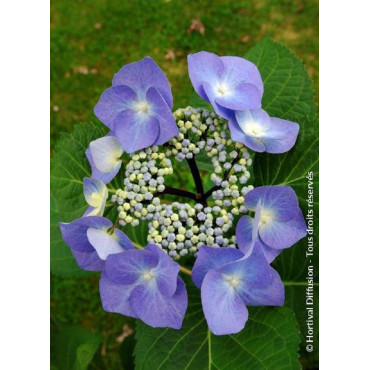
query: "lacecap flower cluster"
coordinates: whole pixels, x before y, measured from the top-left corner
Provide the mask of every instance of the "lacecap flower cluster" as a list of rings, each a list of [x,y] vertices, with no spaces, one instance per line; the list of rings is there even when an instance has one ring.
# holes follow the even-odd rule
[[[137,62],[123,66],[113,78],[112,86],[104,91],[94,109],[95,114],[110,130],[107,135],[91,142],[86,152],[92,171],[91,177],[83,180],[84,195],[88,206],[83,216],[73,222],[60,224],[63,239],[70,248],[78,264],[84,270],[101,271],[100,290],[104,310],[137,318],[154,327],[181,328],[188,302],[186,287],[178,272],[191,272],[179,264],[184,256],[194,256],[195,261],[191,274],[193,282],[201,291],[202,306],[210,330],[217,335],[236,333],[243,329],[248,318],[247,306],[284,305],[284,287],[278,273],[269,265],[284,249],[290,247],[306,235],[306,225],[294,191],[288,186],[264,186],[255,188],[249,183],[253,152],[283,153],[290,150],[296,141],[300,126],[296,123],[269,116],[261,107],[264,86],[259,72],[254,64],[242,58],[230,56],[220,57],[207,51],[188,56],[189,77],[198,95],[213,106],[214,113],[202,108],[189,107],[172,112],[173,100],[169,83],[165,75],[151,58],[147,57]],[[196,193],[171,187],[171,176],[174,172],[173,161],[187,162],[195,183]],[[135,227],[142,222],[147,222],[147,247],[135,245],[121,229],[128,225]],[[196,160],[197,155],[207,156],[212,166],[210,179],[214,186],[205,190]],[[115,190],[110,199],[107,186],[118,175],[124,188]],[[107,202],[117,208],[118,218],[113,222],[105,217]],[[188,202],[170,202],[163,198],[167,195],[173,195]],[[122,155],[128,152],[130,159],[123,169]]]

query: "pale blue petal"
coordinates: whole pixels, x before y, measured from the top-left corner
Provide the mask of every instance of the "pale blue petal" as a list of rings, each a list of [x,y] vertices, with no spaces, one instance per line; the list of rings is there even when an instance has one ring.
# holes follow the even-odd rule
[[[217,271],[225,276],[233,277],[239,282],[235,287],[239,294],[243,294],[243,292],[247,291],[249,292],[254,289],[263,289],[270,284],[270,273],[271,269],[264,255],[260,245],[257,240],[253,247],[253,251],[249,256],[245,256],[238,260],[221,266],[215,271]]]
[[[271,248],[280,249],[288,248],[295,244],[307,234],[306,227],[306,223],[301,210],[299,209],[294,219],[284,222],[274,221],[259,228],[259,235],[262,240],[265,244]]]
[[[145,249],[154,253],[158,256],[158,264],[154,270],[155,277],[158,287],[159,291],[164,295],[169,297],[173,296],[177,288],[177,278],[180,268],[179,264],[175,262],[162,250],[158,246],[153,244],[148,244]]]
[[[114,129],[114,124],[118,115],[123,111],[127,109],[137,98],[137,96],[134,90],[127,86],[114,86],[104,91],[94,109],[94,113],[100,120],[104,124],[111,129]]]
[[[215,87],[221,80],[224,70],[224,66],[221,58],[214,54],[207,52],[203,51],[198,53],[188,55],[188,70],[191,81],[195,90],[202,98],[208,102],[211,102],[212,98],[208,96],[205,92],[203,88],[203,83],[206,82],[211,86]]]
[[[115,168],[111,172],[107,173],[104,173],[98,170],[95,165],[91,154],[90,148],[88,148],[85,153],[91,167],[92,175],[91,173],[91,178],[93,178],[101,181],[106,184],[107,184],[116,176],[119,171],[121,167],[121,163],[118,163]]]
[[[264,145],[259,138],[256,138],[248,135],[244,132],[242,130],[239,125],[236,121],[234,117],[232,117],[228,122],[228,126],[230,131],[231,137],[233,141],[242,143],[243,144],[249,148],[256,152],[263,152],[265,151],[265,147]]]
[[[114,132],[125,151],[129,153],[132,153],[138,150],[149,147],[155,143],[159,135],[160,131],[158,120],[146,113],[143,114],[130,109],[127,109],[118,116],[115,122],[114,128]]]
[[[107,276],[104,271],[100,279],[99,287],[101,300],[103,308],[106,312],[112,312],[117,313],[135,318],[137,317],[129,302],[129,298],[133,289],[134,289],[136,285],[123,285],[117,284],[111,281]]]
[[[247,286],[241,297],[247,306],[283,306],[285,299],[285,289],[280,277],[278,273],[270,266],[269,282],[268,286],[267,286],[262,289],[250,289],[249,290]]]
[[[203,89],[204,91],[207,95],[208,99],[216,113],[217,114],[223,118],[228,119],[232,118],[234,114],[234,111],[226,108],[222,106],[216,102],[217,95],[213,86],[208,82],[204,82],[203,85]]]
[[[85,217],[75,220],[70,223],[59,223],[63,239],[68,246],[72,249],[82,252],[94,252],[95,250],[88,240],[86,232],[88,228],[107,229],[112,226],[112,222],[106,218],[95,216]]]
[[[266,150],[266,152],[275,154],[278,153],[283,153],[289,151],[293,147],[296,142],[299,130],[299,126],[297,123],[284,120],[277,118],[271,118],[271,123],[269,131],[268,130],[264,136],[263,140]]]
[[[236,292],[225,280],[221,273],[211,269],[206,275],[203,281],[201,289],[201,297],[204,314],[211,332],[216,335],[225,335],[237,333],[243,329],[248,318],[248,312],[244,303]]]
[[[271,123],[271,119],[265,111],[261,109],[252,109],[250,110],[239,110],[235,112],[235,117],[238,124],[243,132],[248,135],[255,137],[260,137],[264,135],[258,134],[258,132],[265,133],[270,129]]]
[[[104,261],[100,259],[96,251],[90,252],[81,252],[74,249],[71,249],[71,251],[77,263],[77,264],[81,269],[89,271],[102,271],[104,267]]]
[[[119,244],[119,243],[115,234],[109,234],[106,230],[91,228],[87,229],[87,237],[90,243],[96,250],[100,259],[105,260],[107,259],[108,255],[113,254],[120,253],[126,250]]]
[[[245,199],[245,205],[247,209],[254,211],[256,208],[258,201],[261,201],[261,210],[262,214],[269,211],[274,221],[288,221],[294,218],[298,214],[299,210],[298,199],[293,189],[289,186],[280,185],[278,186],[261,186],[255,188],[246,194]]]
[[[93,227],[97,229],[103,229],[105,230],[112,226],[111,221],[102,217],[90,216],[92,217],[84,217],[76,220],[70,223],[61,223],[59,224],[61,231],[62,237],[65,242],[70,248],[80,268],[91,271],[99,271],[104,267],[104,262],[99,257],[94,247],[90,243],[87,237],[87,232],[88,228]]]
[[[165,101],[158,91],[154,88],[150,88],[146,95],[147,100],[151,107],[151,114],[157,119],[159,126],[159,134],[157,138],[154,143],[154,145],[162,145],[167,142],[172,138],[179,134],[179,130],[172,113]]]
[[[261,101],[262,97],[257,87],[251,84],[247,83],[240,83],[234,87],[230,87],[230,91],[224,95],[216,95],[215,102],[221,106],[228,109],[233,110],[256,109],[261,107]]]
[[[123,153],[123,148],[115,136],[106,136],[93,141],[92,141],[89,146],[94,164],[98,170],[104,173],[109,173],[113,171],[117,166],[117,165],[121,165],[122,162],[120,158]]]
[[[138,250],[128,250],[123,253],[109,255],[107,258],[105,268],[105,272],[110,281],[120,284],[130,285],[142,281],[142,275],[147,271],[153,271],[158,264],[158,256],[152,252],[144,250]]]
[[[262,97],[264,90],[262,79],[258,69],[256,65],[245,59],[240,57],[230,56],[222,56],[220,59],[222,60],[225,69],[224,78],[227,83],[231,85],[235,85],[241,82],[249,83],[256,86],[259,91]]]
[[[103,216],[104,211],[107,197],[108,197],[108,190],[105,184],[99,180],[94,179],[84,178],[83,181],[84,189],[84,193],[85,199],[90,206],[84,214],[84,217],[89,216]]]
[[[284,249],[276,249],[268,247],[265,243],[264,244],[262,240],[259,236],[258,240],[262,247],[263,252],[267,260],[270,264],[275,260],[278,255],[280,255],[283,250]]]
[[[129,238],[127,237],[125,233],[117,228],[115,228],[114,231],[114,233],[116,237],[119,244],[126,250],[135,249],[134,245],[133,244]]]
[[[251,217],[247,215],[241,217],[237,224],[236,229],[236,239],[238,247],[245,255],[249,255],[252,252],[255,240],[256,240],[256,236],[254,237],[253,229],[257,229],[258,233],[258,223]]]
[[[225,264],[236,260],[241,258],[244,254],[239,250],[232,248],[218,248],[206,246],[200,246],[197,257],[192,270],[192,279],[195,285],[200,289],[203,281],[204,277],[210,270],[215,269]]]
[[[129,86],[136,91],[138,90],[142,93],[143,97],[147,91],[151,86],[157,89],[163,97],[170,109],[172,109],[173,103],[170,85],[165,75],[151,57],[145,57],[139,61],[123,66],[115,75],[113,79],[113,86],[120,85],[125,85]]]
[[[175,293],[172,297],[165,296],[160,293],[155,282],[154,281],[148,284],[140,284],[134,288],[129,299],[130,304],[138,318],[139,318],[145,323],[153,327],[169,327],[175,329],[180,329],[182,325],[183,319],[186,311],[188,300],[185,285],[181,279],[177,276],[177,289]]]

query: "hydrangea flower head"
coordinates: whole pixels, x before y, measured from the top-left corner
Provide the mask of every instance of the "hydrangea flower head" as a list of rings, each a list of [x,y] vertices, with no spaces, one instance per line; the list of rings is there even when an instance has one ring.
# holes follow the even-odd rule
[[[297,123],[269,116],[264,110],[260,109],[252,109],[254,110],[236,111],[235,116],[230,119],[229,123],[229,127],[232,139],[237,142],[241,142],[249,148],[257,152],[282,153],[289,151],[294,145],[296,141],[299,129],[299,125]]]
[[[245,197],[245,205],[248,210],[256,212],[254,218],[247,215],[243,216],[238,222],[236,230],[236,237],[239,248],[246,254],[251,253],[256,240],[260,243],[267,259],[270,263],[284,249],[290,247],[297,242],[307,234],[305,219],[299,206],[297,197],[293,189],[288,186],[261,186],[250,191]]]
[[[179,265],[157,246],[150,244],[143,250],[133,250],[114,255],[110,255],[107,259],[105,268],[100,281],[100,291],[103,308],[109,312],[114,312],[140,319],[147,324],[153,327],[170,327],[176,329],[181,328],[187,305],[187,295],[185,286],[179,275]]]
[[[111,134],[109,134],[104,137],[95,140],[90,143],[89,147],[86,151],[86,155],[89,161],[92,171],[92,178],[102,181],[104,183],[109,183],[116,175],[121,167],[122,162],[121,157],[123,153],[123,148],[116,137]]]
[[[94,109],[96,116],[108,127],[113,131],[125,151],[131,153],[152,145],[161,145],[180,133],[171,112],[172,106],[172,96],[170,86],[166,77],[150,56],[139,61],[123,66],[113,79],[113,86],[104,92]]]
[[[216,248],[205,246],[201,247],[193,269],[192,277],[195,285],[201,288],[201,297],[203,309],[208,325],[212,333],[216,335],[223,335],[237,333],[243,329],[248,318],[248,311],[245,305],[256,306],[264,306],[268,305],[279,306],[284,305],[284,287],[278,274],[268,263],[262,251],[260,244],[257,242],[249,256],[245,255],[242,251],[230,248]]]
[[[129,239],[121,230],[114,228],[112,222],[104,217],[92,216],[80,218],[70,223],[59,223],[63,239],[70,248],[80,268],[91,271],[102,271],[105,261],[110,254],[116,254],[135,247]]]
[[[238,110],[256,109],[261,107],[261,101],[263,93],[263,83],[259,72],[256,66],[252,63],[240,57],[226,56],[220,57],[212,53],[203,51],[188,56],[188,63],[189,75],[195,90],[199,96],[211,104],[217,114],[224,118],[231,118],[233,111]]]
[[[108,190],[105,184],[99,180],[94,179],[90,178],[83,178],[84,195],[85,199],[89,205],[88,209],[85,211],[84,216],[102,216],[104,212],[107,196],[108,198]]]
[[[83,217],[69,223],[60,224],[63,239],[70,248],[79,266],[83,269],[102,272],[100,280],[100,295],[104,310],[136,318],[153,327],[181,328],[188,302],[185,284],[179,276],[180,266],[176,261],[186,258],[186,263],[197,257],[191,272],[187,266],[181,266],[181,272],[192,276],[193,283],[201,290],[202,307],[210,330],[217,335],[237,333],[243,329],[248,319],[247,306],[284,305],[284,287],[278,274],[269,264],[284,248],[288,248],[306,235],[306,225],[294,191],[288,186],[265,186],[253,189],[253,185],[249,183],[253,158],[248,149],[258,152],[282,153],[291,149],[297,138],[299,127],[296,123],[271,117],[260,107],[264,88],[260,73],[254,64],[242,58],[201,52],[188,56],[189,74],[196,92],[214,107],[214,113],[202,108],[185,107],[171,112],[173,104],[170,86],[166,77],[152,59],[148,57],[122,67],[113,79],[112,87],[104,91],[94,109],[95,115],[111,130],[108,134],[91,142],[86,153],[92,172],[91,178],[84,178],[84,195],[89,206]],[[176,168],[171,161],[187,162],[196,190],[176,188],[170,177]],[[147,221],[146,248],[131,242],[119,227],[135,226]],[[212,167],[206,189],[203,184],[196,157],[202,150]],[[115,206],[115,212],[105,212],[108,190],[106,185],[115,177],[109,206]],[[129,159],[121,170],[123,152],[129,153]],[[232,231],[235,219],[242,215],[236,227],[236,235]],[[181,198],[170,201],[167,196]]]

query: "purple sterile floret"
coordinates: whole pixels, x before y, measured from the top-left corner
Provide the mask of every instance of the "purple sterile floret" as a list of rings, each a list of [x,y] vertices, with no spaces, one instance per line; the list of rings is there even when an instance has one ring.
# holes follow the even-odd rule
[[[187,295],[185,285],[179,276],[179,265],[157,246],[150,244],[143,250],[131,250],[120,254],[110,255],[107,259],[100,281],[100,294],[104,310],[140,319],[147,324],[153,327],[170,327],[176,329],[181,328],[187,305]]]
[[[215,269],[225,264],[239,259],[245,255],[240,250],[232,248],[220,248],[210,247],[203,245],[198,249],[198,255],[193,267],[192,272],[192,279],[195,285],[200,289],[205,276],[210,270]]]
[[[257,109],[261,107],[261,101],[263,93],[263,83],[259,72],[256,66],[252,63],[243,58],[231,56],[226,56],[220,57],[212,53],[204,51],[188,55],[188,69],[190,78],[194,88],[200,97],[212,104],[214,109],[217,114],[224,118],[230,118],[235,110]]]
[[[65,242],[70,248],[80,268],[91,271],[102,271],[105,261],[110,254],[116,254],[134,248],[133,244],[127,236],[120,230],[116,228],[111,232],[110,230],[113,225],[111,221],[103,217],[93,216],[85,217],[75,220],[70,223],[59,223],[61,231],[62,237]]]
[[[178,135],[179,131],[171,112],[172,106],[172,96],[170,86],[166,77],[156,64],[149,56],[137,62],[126,65],[114,76],[113,85],[103,93],[94,109],[96,116],[108,127],[113,131],[125,151],[130,153],[154,145],[161,145]]]
[[[241,257],[236,252],[233,257],[230,253],[227,257],[228,262],[224,263],[220,262],[220,259],[225,259],[225,251],[232,250],[225,248],[214,249],[208,256],[214,261],[213,263],[218,266],[214,268],[209,268],[210,264],[205,257],[205,249],[209,249],[213,247],[203,247],[203,253],[202,260],[194,267],[193,271],[203,269],[202,273],[196,276],[197,279],[206,272],[201,286],[201,295],[203,310],[209,327],[212,333],[216,335],[223,335],[237,333],[243,329],[248,318],[248,311],[245,305],[258,306],[263,306],[267,305],[282,306],[284,303],[284,287],[278,274],[268,263],[262,251],[259,243],[257,241],[251,255]],[[204,263],[208,265],[205,269],[202,265]],[[200,284],[198,280],[196,284]]]
[[[295,144],[299,130],[299,125],[294,122],[283,120],[278,118],[270,117],[263,109],[254,109],[252,110],[236,111],[234,116],[230,119],[228,123],[232,139],[237,142],[240,142],[249,148],[257,152],[266,152],[275,154],[289,151]]]
[[[301,239],[307,235],[305,219],[299,206],[297,197],[293,189],[288,186],[263,186],[254,189],[247,193],[245,197],[245,203],[246,209],[256,212],[254,218],[246,215],[241,218],[238,223],[236,229],[236,239],[239,247],[245,254],[250,254],[252,250],[256,240],[260,243],[267,259],[271,263],[282,250],[290,247]]]

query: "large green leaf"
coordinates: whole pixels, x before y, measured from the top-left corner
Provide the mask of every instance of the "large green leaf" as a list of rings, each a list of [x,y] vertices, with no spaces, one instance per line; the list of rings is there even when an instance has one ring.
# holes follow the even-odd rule
[[[203,314],[198,289],[188,286],[189,305],[185,319],[181,330],[165,329],[158,329],[152,328],[140,322],[137,323],[136,336],[137,344],[135,350],[135,361],[137,370],[155,370],[192,369],[196,370],[211,369],[239,370],[250,369],[256,370],[263,369],[271,369],[276,370],[285,369],[289,370],[300,369],[300,364],[298,360],[299,333],[293,312],[287,308],[278,308],[266,307],[249,309],[249,319],[244,330],[235,335],[223,336],[216,336],[210,333]]]
[[[62,330],[54,335],[53,345],[51,353],[51,363],[54,369],[63,370],[83,370],[87,369],[101,343],[101,338],[99,334],[93,333],[81,327],[69,327]]]
[[[313,101],[314,94],[311,81],[301,61],[286,48],[280,44],[266,38],[254,46],[245,56],[247,59],[256,64],[261,74],[264,85],[264,93],[262,102],[262,106],[271,116],[275,116],[281,118],[294,120],[298,117],[305,116],[313,116],[316,112],[316,107]]]

